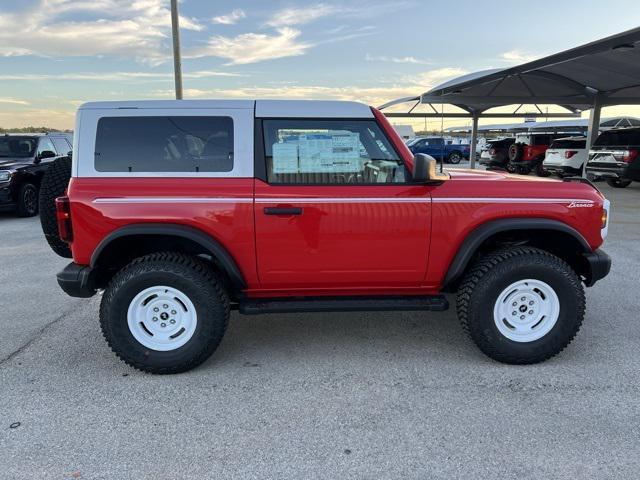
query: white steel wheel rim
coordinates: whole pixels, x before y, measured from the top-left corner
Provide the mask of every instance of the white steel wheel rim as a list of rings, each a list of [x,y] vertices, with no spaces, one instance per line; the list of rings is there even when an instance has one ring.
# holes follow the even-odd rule
[[[131,333],[136,340],[148,349],[159,351],[170,351],[181,347],[189,341],[195,332],[197,324],[197,313],[194,305],[187,295],[175,288],[166,286],[155,286],[146,289],[137,294],[130,303],[127,314],[128,326]]]
[[[536,279],[525,279],[511,284],[499,294],[495,303],[493,312],[495,325],[503,336],[515,342],[531,342],[541,338],[551,331],[559,318],[560,308],[559,298],[553,288],[546,283]]]

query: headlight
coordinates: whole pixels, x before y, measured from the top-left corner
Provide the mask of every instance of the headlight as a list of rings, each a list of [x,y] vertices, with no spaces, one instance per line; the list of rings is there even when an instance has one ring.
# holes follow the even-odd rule
[[[7,181],[11,178],[12,172],[10,171],[4,170],[0,170],[0,181]]]

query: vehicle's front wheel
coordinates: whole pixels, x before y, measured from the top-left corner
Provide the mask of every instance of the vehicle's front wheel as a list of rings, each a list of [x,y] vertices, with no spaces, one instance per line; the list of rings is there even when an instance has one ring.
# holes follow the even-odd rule
[[[19,187],[18,196],[17,212],[19,217],[30,217],[35,216],[38,212],[38,191],[36,186],[31,183],[25,183]]]
[[[625,188],[630,185],[632,181],[627,179],[622,179],[617,178],[613,179],[607,179],[606,182],[609,186],[616,188]]]
[[[103,334],[115,354],[132,367],[151,373],[166,374],[183,372],[198,366],[213,354],[225,333],[229,316],[229,298],[223,287],[223,282],[209,265],[200,259],[177,253],[156,253],[136,259],[114,277],[105,291],[100,308],[100,321]]]
[[[459,164],[463,158],[460,152],[452,152],[448,157],[448,162],[452,164]]]
[[[463,328],[480,349],[488,356],[500,362],[511,364],[531,364],[544,361],[559,353],[570,343],[580,328],[585,313],[585,295],[580,279],[568,264],[559,258],[541,249],[530,247],[513,247],[495,251],[480,259],[467,273],[459,289],[457,299],[457,312]]]

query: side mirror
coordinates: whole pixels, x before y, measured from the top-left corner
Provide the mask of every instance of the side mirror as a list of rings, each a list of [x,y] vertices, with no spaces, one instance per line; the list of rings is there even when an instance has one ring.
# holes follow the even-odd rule
[[[434,181],[438,182],[450,179],[449,178],[448,174],[437,172],[437,161],[432,157],[425,154],[416,154],[414,157],[414,165],[413,180],[416,182],[425,182]]]
[[[55,157],[58,155],[54,152],[49,150],[43,150],[38,157],[39,160],[41,160],[49,158]]]

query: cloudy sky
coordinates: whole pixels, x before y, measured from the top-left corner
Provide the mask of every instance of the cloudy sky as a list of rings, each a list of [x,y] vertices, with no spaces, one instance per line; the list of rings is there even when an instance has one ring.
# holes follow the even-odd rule
[[[349,0],[314,2],[290,1],[242,1],[184,0],[180,2],[185,98],[315,98],[356,99],[375,105],[397,97],[418,94],[441,82],[470,71],[509,66],[578,45],[640,25],[640,1],[622,0],[603,2],[569,1],[485,1]],[[174,95],[173,88],[169,0],[0,0],[0,127],[32,125],[71,128],[76,105],[89,100],[146,99],[169,99]]]

